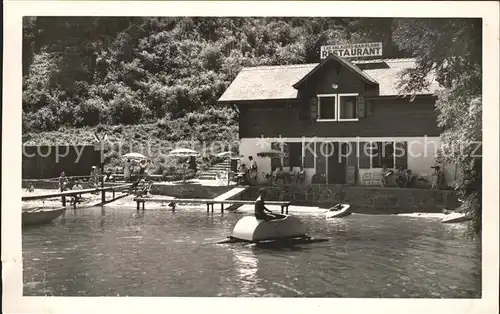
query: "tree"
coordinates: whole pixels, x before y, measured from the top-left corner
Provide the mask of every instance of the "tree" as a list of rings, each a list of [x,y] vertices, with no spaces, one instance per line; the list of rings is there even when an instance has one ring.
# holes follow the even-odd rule
[[[481,215],[482,211],[481,194],[481,158],[477,149],[482,140],[482,69],[482,25],[480,19],[402,19],[395,21],[393,31],[393,40],[399,47],[412,53],[417,58],[417,67],[403,73],[400,84],[403,92],[409,93],[425,89],[429,83],[428,76],[433,76],[445,88],[438,96],[436,107],[438,114],[438,126],[444,130],[441,136],[442,148],[439,153],[439,162],[456,164],[459,170],[459,176],[455,183],[455,188],[463,199],[463,208],[469,208],[475,210],[474,232],[479,234],[481,230]]]

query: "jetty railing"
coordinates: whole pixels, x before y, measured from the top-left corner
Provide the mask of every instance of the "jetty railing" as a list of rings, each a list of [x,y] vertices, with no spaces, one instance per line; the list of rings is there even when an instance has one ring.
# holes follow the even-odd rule
[[[211,212],[214,212],[214,204],[221,204],[221,212],[224,212],[224,204],[231,204],[229,205],[239,204],[243,205],[248,204],[255,204],[255,201],[245,200],[227,200],[205,199],[176,199],[156,198],[138,197],[133,200],[137,202],[137,210],[139,210],[142,203],[142,208],[144,211],[146,202],[156,202],[173,204],[175,207],[175,204],[206,204],[207,208],[207,214],[211,209]],[[287,201],[266,201],[265,204],[268,205],[279,205],[281,208],[281,214],[288,213],[291,202]]]
[[[66,207],[66,197],[75,197],[79,196],[83,194],[95,193],[101,191],[101,199],[102,203],[106,202],[105,195],[105,191],[111,191],[113,194],[113,199],[115,199],[115,191],[125,188],[130,188],[135,184],[133,183],[123,184],[123,185],[103,187],[87,189],[73,190],[68,191],[51,193],[35,195],[30,195],[22,196],[22,201],[28,201],[59,197],[61,197],[62,205]],[[76,207],[76,201],[75,204]]]

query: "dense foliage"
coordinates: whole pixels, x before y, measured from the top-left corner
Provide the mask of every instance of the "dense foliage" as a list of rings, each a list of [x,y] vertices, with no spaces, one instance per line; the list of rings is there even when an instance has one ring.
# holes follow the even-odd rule
[[[482,27],[480,19],[406,19],[394,21],[393,39],[401,48],[412,52],[418,61],[417,69],[406,72],[400,84],[408,93],[425,87],[425,77],[432,73],[445,89],[439,96],[436,106],[438,113],[438,125],[444,129],[440,139],[444,145],[440,152],[440,162],[445,163],[455,163],[459,169],[459,176],[455,183],[455,188],[460,192],[463,201],[462,208],[475,210],[474,232],[479,233],[481,229],[482,201],[481,192],[482,180],[481,176],[482,166],[481,150],[482,134]]]
[[[24,21],[23,46],[23,131],[55,130],[62,126],[94,126],[98,124],[132,124],[153,122],[166,116],[177,118],[184,116],[187,112],[200,111],[215,105],[216,101],[243,66],[268,65],[315,62],[319,60],[319,49],[322,44],[368,41],[383,41],[385,57],[402,55],[387,35],[392,25],[392,19],[372,19],[365,20],[314,18],[191,18],[177,17],[154,18],[46,17],[26,17]]]

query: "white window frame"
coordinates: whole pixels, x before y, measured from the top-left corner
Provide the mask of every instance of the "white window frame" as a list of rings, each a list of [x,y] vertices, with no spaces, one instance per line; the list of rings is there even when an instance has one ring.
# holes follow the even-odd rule
[[[326,122],[337,121],[338,113],[338,94],[319,94],[317,95],[318,103],[318,117],[317,121],[320,122]],[[333,98],[331,97],[335,98],[334,105],[334,118],[332,119],[321,119],[321,98]]]
[[[377,143],[381,142],[383,144],[387,144],[391,143],[393,147],[393,164],[391,165],[386,165],[391,167],[388,168],[391,169],[395,169],[396,167],[396,141],[393,140],[389,141],[380,140],[376,141],[370,141],[372,149],[374,144],[376,148],[377,147],[378,154],[380,154],[382,153],[378,151],[378,147]],[[374,168],[373,165],[373,157],[370,157],[370,169],[382,169],[380,168]],[[384,145],[382,145],[382,149],[384,149]],[[358,166],[359,164],[359,157],[358,159]]]
[[[356,99],[355,105],[356,107],[356,118],[342,119],[341,116],[340,105],[340,101],[341,97],[346,97],[359,96],[359,94],[357,93],[347,93],[345,94],[338,94],[338,96],[336,100],[336,107],[337,105],[336,112],[336,117],[338,117],[338,121],[359,121],[358,114],[358,110],[357,105],[358,107],[357,98]]]

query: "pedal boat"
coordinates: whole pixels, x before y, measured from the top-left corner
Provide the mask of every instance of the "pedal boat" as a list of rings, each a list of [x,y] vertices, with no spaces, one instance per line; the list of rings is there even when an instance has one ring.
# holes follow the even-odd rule
[[[330,208],[329,210],[325,212],[325,216],[327,219],[334,218],[339,218],[348,216],[352,214],[349,204],[339,204]]]
[[[268,221],[256,219],[254,216],[246,216],[240,219],[235,226],[229,239],[235,242],[246,242],[259,243],[265,241],[296,240],[309,240],[310,238],[306,233],[307,229],[305,225],[296,217],[289,215],[274,214],[278,218]]]

